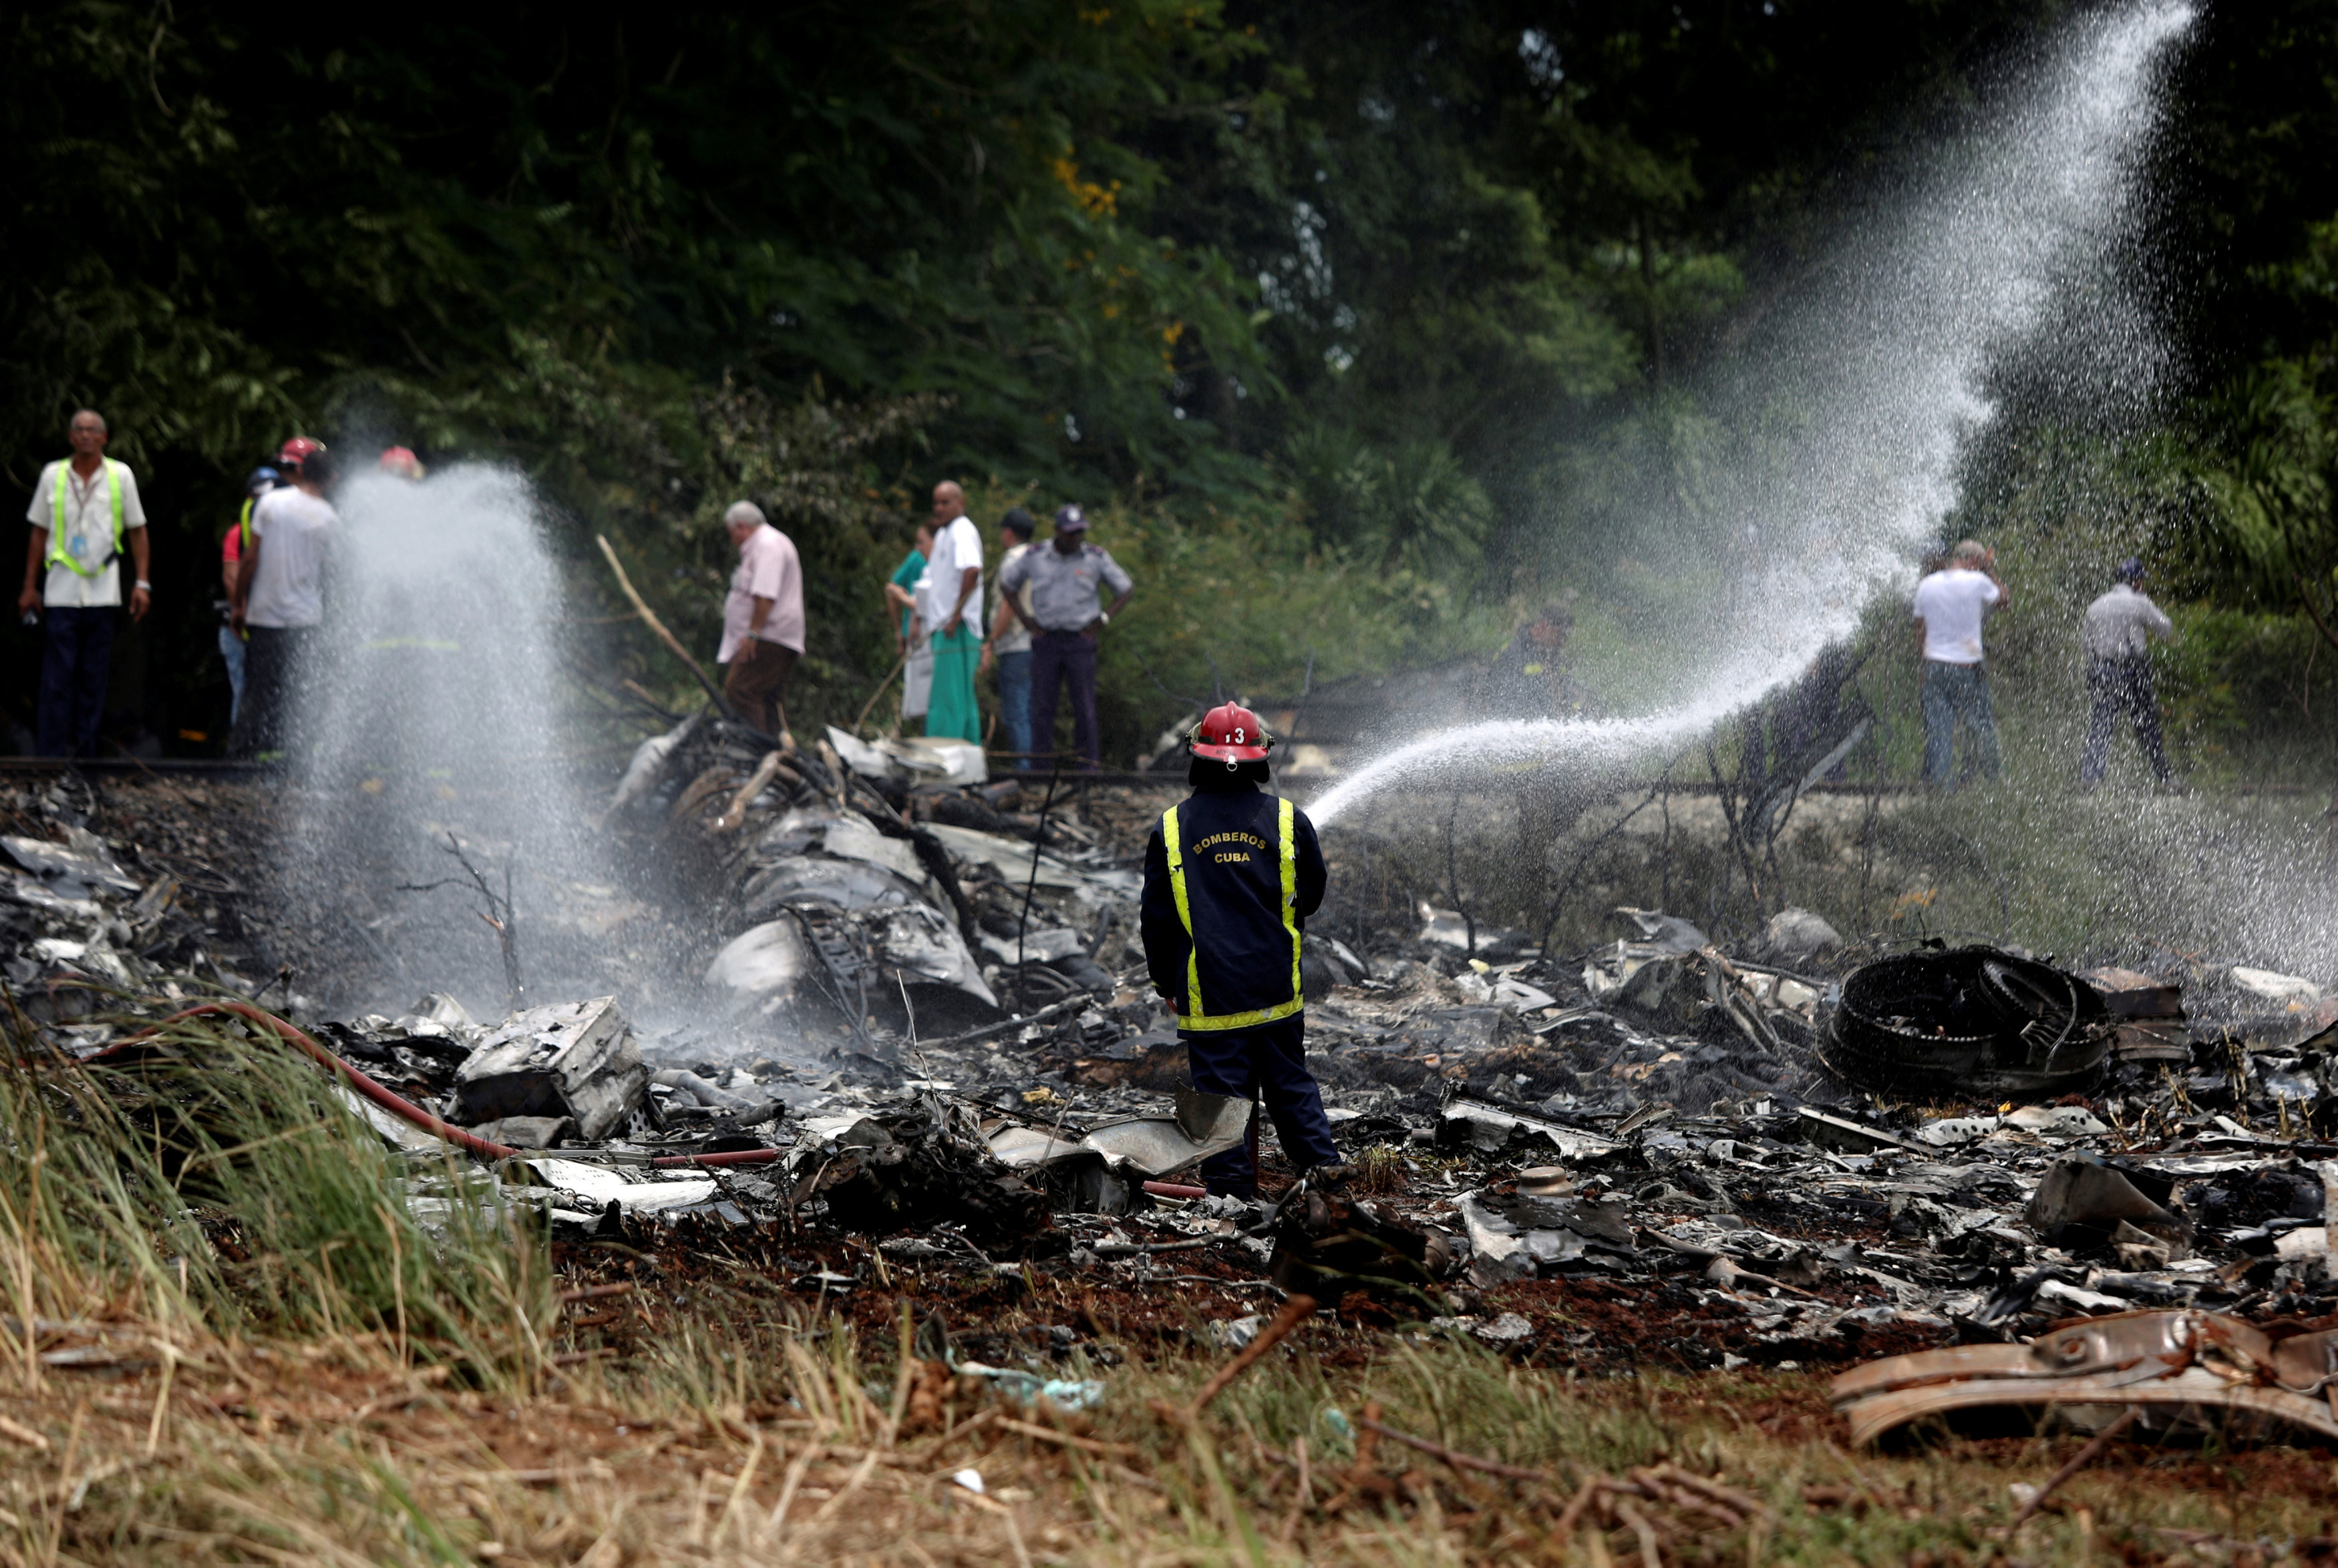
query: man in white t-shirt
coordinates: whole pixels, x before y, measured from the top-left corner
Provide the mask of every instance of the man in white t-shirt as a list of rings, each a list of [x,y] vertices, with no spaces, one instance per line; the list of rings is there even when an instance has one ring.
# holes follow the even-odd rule
[[[324,493],[338,475],[335,458],[318,445],[290,473],[290,483],[260,498],[251,514],[251,540],[241,561],[231,609],[231,624],[249,632],[245,697],[230,736],[230,755],[246,757],[294,750],[307,687],[322,650],[323,579],[327,555],[340,522]]]
[[[1921,662],[1921,704],[1926,733],[1924,777],[1934,787],[1951,788],[1953,730],[1960,717],[1970,733],[1966,774],[1977,771],[1993,779],[2002,773],[1983,652],[1982,627],[1986,616],[2009,603],[2009,594],[1994,570],[1995,552],[1970,539],[1957,544],[1946,567],[1923,577],[1915,593],[1913,612]]]
[[[919,611],[935,655],[925,730],[926,736],[981,742],[981,725],[975,692],[975,675],[983,636],[983,548],[978,531],[967,514],[963,490],[956,482],[943,481],[933,491],[934,544],[920,593]]]
[[[73,456],[43,466],[25,516],[32,526],[19,612],[44,619],[45,639],[36,725],[39,753],[52,758],[93,755],[104,707],[118,608],[122,603],[119,556],[129,554],[136,573],[128,608],[132,620],[142,619],[150,603],[148,537],[135,476],[128,466],[103,456],[109,433],[105,419],[93,409],[74,413],[67,431]]]

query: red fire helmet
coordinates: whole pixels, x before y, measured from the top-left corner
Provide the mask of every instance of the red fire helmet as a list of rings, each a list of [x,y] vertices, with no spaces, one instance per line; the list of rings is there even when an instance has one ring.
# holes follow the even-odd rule
[[[324,449],[322,443],[305,436],[295,436],[283,443],[278,456],[278,466],[299,467],[309,456]]]
[[[410,448],[401,446],[394,446],[384,450],[379,456],[378,465],[383,471],[394,476],[412,480],[418,480],[425,476],[425,470],[418,456]]]
[[[1265,760],[1272,741],[1260,718],[1251,710],[1230,701],[1210,710],[1202,720],[1191,737],[1190,750],[1192,756],[1229,762]]]

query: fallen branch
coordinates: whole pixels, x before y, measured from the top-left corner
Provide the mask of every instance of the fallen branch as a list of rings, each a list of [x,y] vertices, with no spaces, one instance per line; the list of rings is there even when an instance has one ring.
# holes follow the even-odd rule
[[[1099,1455],[1134,1456],[1142,1452],[1134,1446],[1105,1441],[1079,1436],[1034,1423],[1001,1416],[993,1423],[1004,1428],[1050,1442]]]
[[[1638,1541],[1643,1568],[1663,1568],[1657,1535],[1654,1525],[1627,1503],[1618,1500],[1613,1503],[1613,1511],[1621,1521],[1633,1531]]]
[[[951,1036],[922,1043],[922,1048],[928,1049],[962,1044],[1024,1025],[1046,1021],[1092,1003],[1093,997],[1083,989],[1078,995],[1022,1016],[1005,1020]]]
[[[1233,1233],[1211,1235],[1163,1243],[1099,1243],[1089,1249],[1099,1258],[1134,1257],[1194,1250],[1221,1242],[1239,1240]]]
[[[586,1286],[565,1290],[557,1295],[556,1301],[563,1306],[583,1301],[617,1297],[632,1293],[635,1287],[630,1280]]]
[[[1644,1562],[1653,1562],[1655,1526],[1626,1500],[1635,1498],[1704,1514],[1726,1528],[1738,1528],[1757,1518],[1765,1525],[1774,1522],[1775,1513],[1758,1499],[1664,1462],[1653,1466],[1635,1468],[1624,1479],[1596,1473],[1584,1481],[1565,1507],[1552,1531],[1553,1538],[1570,1542],[1588,1514],[1630,1526],[1641,1541]],[[1400,1441],[1416,1441],[1390,1432]]]
[[[733,832],[743,824],[747,808],[781,769],[780,752],[773,750],[765,754],[745,784],[736,792],[724,811],[714,824],[712,830],[720,833]]]
[[[2139,1417],[2142,1407],[2130,1405],[2122,1414],[2101,1430],[2071,1459],[2057,1470],[2029,1499],[2013,1520],[2011,1528],[2017,1531],[2039,1511],[2049,1497],[2058,1487],[2100,1455],[2111,1443]]]
[[[1453,1450],[1433,1441],[1387,1426],[1366,1416],[1356,1423],[1388,1438],[1430,1455],[1455,1467],[1514,1479],[1539,1481],[1548,1479],[1547,1473],[1541,1470],[1515,1465]]]
[[[1183,1414],[1188,1421],[1196,1417],[1222,1391],[1251,1366],[1262,1357],[1319,1308],[1320,1303],[1311,1296],[1295,1293],[1288,1298],[1277,1314],[1234,1358],[1212,1377]]]
[[[1665,1462],[1636,1474],[1692,1492],[1746,1516],[1773,1516],[1773,1511],[1757,1498],[1689,1472],[1670,1462]]]
[[[899,654],[892,669],[876,689],[856,718],[852,726],[852,732],[858,735],[869,714],[902,671],[906,663],[908,652],[906,648]]]
[[[1603,1485],[1611,1482],[1609,1477],[1596,1474],[1585,1480],[1563,1510],[1552,1532],[1553,1538],[1562,1543],[1571,1543],[1584,1515],[1598,1496]]]
[[[707,693],[720,714],[735,720],[737,717],[714,681],[657,616],[634,588],[605,536],[595,534],[596,543],[611,566],[620,587],[642,620],[689,669]]]

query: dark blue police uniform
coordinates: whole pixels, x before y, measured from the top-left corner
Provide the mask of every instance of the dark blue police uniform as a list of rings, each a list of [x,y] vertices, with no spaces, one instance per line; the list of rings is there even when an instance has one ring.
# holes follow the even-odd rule
[[[1262,1101],[1289,1158],[1302,1170],[1340,1161],[1318,1088],[1304,1064],[1300,950],[1302,921],[1322,903],[1328,874],[1312,825],[1292,803],[1232,778],[1221,786],[1209,781],[1164,814],[1147,841],[1141,932],[1154,985],[1174,1004],[1194,1086],[1201,1091]],[[1256,1190],[1251,1151],[1238,1148],[1203,1161],[1202,1178],[1211,1191],[1249,1196]]]

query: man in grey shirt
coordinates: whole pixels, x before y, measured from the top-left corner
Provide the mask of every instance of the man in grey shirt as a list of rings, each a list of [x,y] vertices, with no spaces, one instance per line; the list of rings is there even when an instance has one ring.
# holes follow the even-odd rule
[[[2098,786],[2105,771],[2107,750],[2122,708],[2135,727],[2138,741],[2162,788],[2173,787],[2172,772],[2165,753],[2148,646],[2149,637],[2172,638],[2173,622],[2139,588],[2145,571],[2139,559],[2130,558],[2117,567],[2114,587],[2092,602],[2086,612],[2082,635],[2092,708],[2081,760],[2081,791],[2091,791]]]
[[[1057,688],[1067,683],[1071,691],[1075,748],[1089,771],[1101,765],[1095,700],[1098,634],[1128,604],[1134,582],[1104,549],[1086,542],[1087,521],[1080,506],[1071,504],[1057,510],[1055,538],[1048,548],[1026,550],[1000,577],[1004,601],[1032,633],[1031,751],[1053,753]],[[1108,609],[1099,609],[1101,583],[1118,594]]]

